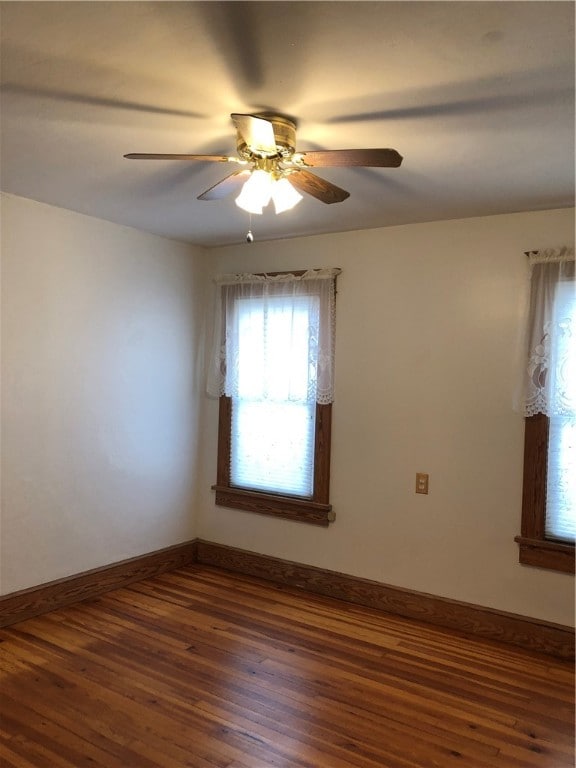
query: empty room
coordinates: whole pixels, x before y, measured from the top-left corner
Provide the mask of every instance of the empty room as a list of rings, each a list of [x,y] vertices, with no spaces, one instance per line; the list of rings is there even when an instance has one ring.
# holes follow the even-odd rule
[[[574,767],[574,543],[576,535],[575,49],[573,2],[281,2],[22,2],[0,1],[1,300],[0,766],[8,768],[565,768]]]

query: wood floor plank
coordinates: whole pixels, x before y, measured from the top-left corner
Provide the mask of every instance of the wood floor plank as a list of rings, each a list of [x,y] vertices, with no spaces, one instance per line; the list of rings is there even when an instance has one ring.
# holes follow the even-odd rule
[[[574,677],[571,663],[392,616],[361,607],[196,565],[160,575],[101,596],[0,630],[0,765],[11,768],[300,768],[574,768]]]

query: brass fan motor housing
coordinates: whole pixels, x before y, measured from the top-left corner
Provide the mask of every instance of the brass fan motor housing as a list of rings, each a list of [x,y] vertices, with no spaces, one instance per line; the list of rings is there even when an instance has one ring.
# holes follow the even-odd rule
[[[295,153],[296,141],[296,123],[292,120],[286,117],[268,113],[259,113],[255,116],[265,119],[272,124],[277,151],[274,157],[289,158]],[[238,133],[237,142],[237,151],[240,156],[247,159],[253,158],[254,154],[247,145],[244,139]]]

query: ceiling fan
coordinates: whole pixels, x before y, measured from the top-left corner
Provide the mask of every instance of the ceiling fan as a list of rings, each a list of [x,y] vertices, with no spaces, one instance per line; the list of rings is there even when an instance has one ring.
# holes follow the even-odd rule
[[[242,188],[236,203],[249,212],[260,214],[272,197],[277,213],[290,209],[303,198],[298,192],[304,192],[327,204],[341,202],[350,196],[348,192],[311,172],[310,168],[327,167],[399,167],[403,158],[395,149],[364,149],[328,150],[296,152],[296,123],[287,117],[269,113],[247,114],[234,113],[231,117],[237,132],[237,156],[184,154],[165,154],[131,153],[123,156],[129,159],[176,160],[210,162],[235,163],[242,167],[220,181],[198,196],[198,200],[219,200]]]

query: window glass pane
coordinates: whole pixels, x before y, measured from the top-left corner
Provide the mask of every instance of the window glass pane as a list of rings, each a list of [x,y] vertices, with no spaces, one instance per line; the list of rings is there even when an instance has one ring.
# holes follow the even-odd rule
[[[551,416],[549,422],[549,432],[547,484],[546,519],[546,538],[574,541],[576,534],[576,416]]]
[[[232,398],[230,485],[242,488],[312,498],[313,490],[316,404],[314,395],[317,335],[314,331],[318,324],[319,296],[287,294],[258,297],[239,297],[235,303],[235,331],[238,354],[238,395]]]
[[[573,282],[564,281],[557,284],[554,297],[554,307],[553,326],[556,331],[552,339],[550,367],[552,401],[556,415],[549,416],[549,429],[545,536],[549,538],[574,541],[576,532],[576,415],[573,410],[576,400],[576,295]]]
[[[312,395],[315,381],[315,363],[316,350],[312,346],[316,340],[316,334],[311,333],[312,327],[318,323],[319,301],[317,296],[269,296],[265,298],[240,298],[235,302],[236,316],[235,321],[236,345],[238,357],[238,395],[243,399],[255,399],[305,401]]]
[[[230,484],[237,487],[311,498],[313,494],[314,449],[315,435],[315,403],[252,401],[232,398],[232,411]]]

